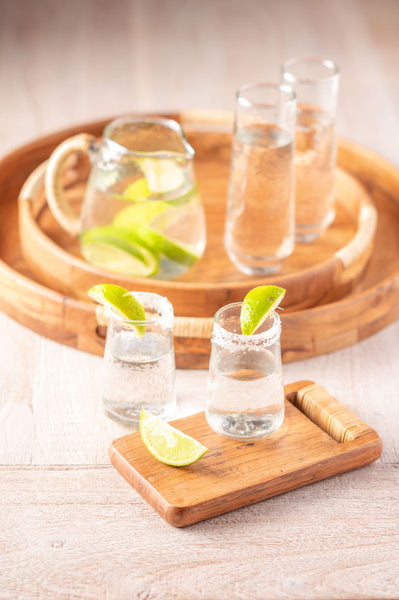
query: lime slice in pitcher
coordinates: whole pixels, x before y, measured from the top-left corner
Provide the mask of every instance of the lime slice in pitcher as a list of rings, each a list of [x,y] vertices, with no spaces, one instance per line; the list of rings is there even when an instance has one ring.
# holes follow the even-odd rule
[[[155,194],[164,194],[174,190],[180,187],[184,184],[185,180],[181,167],[176,163],[175,159],[165,158],[161,158],[143,158],[138,160],[141,171],[143,172],[147,181],[150,191]]]
[[[159,258],[147,247],[143,243],[141,239],[128,230],[112,226],[105,226],[103,227],[97,227],[82,233],[80,237],[81,249],[84,256],[90,263],[110,271],[121,274],[126,274],[137,277],[149,277],[153,275],[157,272],[159,265]]]
[[[148,226],[142,225],[135,230],[137,234],[142,240],[147,245],[155,251],[163,254],[170,260],[182,265],[192,266],[200,257],[188,249],[166,237]]]
[[[145,177],[140,177],[132,183],[126,187],[124,191],[122,196],[117,196],[120,198],[128,201],[139,202],[145,201],[146,199],[151,193],[148,183]]]
[[[161,200],[147,200],[142,202],[136,203],[120,211],[114,218],[113,223],[115,226],[125,228],[130,228],[140,224],[147,224],[162,214],[168,209],[170,208],[168,203]]]
[[[158,417],[142,409],[140,421],[140,431],[141,437],[145,445],[151,454],[159,461],[172,466],[184,466],[194,463],[206,453],[207,448],[198,441],[170,425]]]
[[[130,321],[145,321],[146,318],[144,306],[126,289],[118,285],[105,283],[106,284],[99,284],[91,288],[87,293],[91,298],[103,306],[108,305],[113,306],[122,317],[124,317]],[[145,334],[145,325],[137,325],[136,328],[140,338]]]
[[[240,318],[241,330],[244,335],[251,335],[256,331],[265,320],[269,313],[277,307],[285,296],[286,290],[278,286],[272,285],[266,286],[258,286],[249,291],[242,304]]]

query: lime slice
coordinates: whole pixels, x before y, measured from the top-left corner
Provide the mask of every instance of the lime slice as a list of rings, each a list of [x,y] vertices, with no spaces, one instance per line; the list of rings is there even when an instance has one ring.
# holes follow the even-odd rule
[[[173,427],[158,417],[142,409],[140,421],[140,432],[142,440],[149,451],[156,459],[163,463],[174,466],[185,466],[193,463],[202,457],[208,449],[205,446],[190,436]]]
[[[129,291],[118,285],[108,284],[99,284],[93,287],[87,292],[90,297],[97,302],[103,305],[112,305],[122,317],[126,318],[130,321],[144,321],[146,320],[144,307]],[[140,338],[145,334],[145,325],[137,325],[136,328]]]
[[[128,201],[139,202],[145,201],[147,197],[152,193],[148,185],[147,178],[141,177],[126,187],[124,191],[122,196],[117,196],[121,198]]]
[[[168,204],[171,206],[180,206],[186,204],[193,199],[193,196],[197,195],[198,197],[198,189],[196,185],[192,186],[188,191],[181,195],[176,197],[168,198]]]
[[[115,226],[125,228],[130,228],[143,223],[147,224],[163,213],[169,208],[169,204],[161,200],[147,200],[128,207],[120,211],[115,217],[113,223]]]
[[[199,259],[199,256],[195,254],[190,250],[174,242],[160,233],[145,225],[140,225],[135,231],[144,243],[153,249],[153,251],[164,254],[168,259],[182,265],[191,266]]]
[[[244,335],[252,335],[264,321],[270,312],[277,307],[285,295],[286,289],[273,285],[266,286],[258,286],[249,291],[242,304],[240,317],[241,329]]]
[[[156,157],[158,158],[143,158],[138,161],[141,170],[146,178],[149,188],[152,193],[161,194],[167,193],[180,187],[184,184],[185,179],[182,171],[174,159]]]
[[[103,227],[98,227],[88,230],[81,234],[80,239],[82,253],[89,262],[107,270],[117,273],[130,275],[138,277],[149,277],[153,275],[157,272],[159,265],[159,260],[157,255],[152,252],[135,233],[126,229],[110,226],[105,226]]]

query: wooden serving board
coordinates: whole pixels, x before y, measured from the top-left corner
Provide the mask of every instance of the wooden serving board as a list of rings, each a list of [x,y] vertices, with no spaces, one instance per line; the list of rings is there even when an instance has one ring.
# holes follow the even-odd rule
[[[35,277],[46,286],[80,300],[87,300],[87,290],[97,283],[110,282],[131,290],[155,292],[168,297],[174,307],[175,315],[187,317],[212,317],[220,307],[229,302],[241,301],[252,287],[271,283],[280,285],[287,290],[283,303],[284,310],[300,310],[341,298],[351,291],[362,275],[372,252],[376,227],[376,212],[370,196],[363,186],[344,169],[340,168],[336,171],[337,214],[333,223],[321,237],[311,244],[297,244],[292,255],[285,261],[279,272],[267,277],[243,275],[230,261],[223,247],[223,238],[230,164],[231,133],[214,129],[216,125],[211,113],[206,113],[208,121],[201,120],[201,112],[191,115],[184,113],[175,116],[182,124],[189,140],[196,152],[195,169],[207,223],[207,244],[205,254],[187,273],[175,280],[167,281],[121,275],[102,270],[88,263],[81,255],[78,240],[62,230],[49,210],[44,192],[45,162],[28,178],[20,195],[19,218],[21,244],[24,258]],[[88,172],[87,160],[81,162],[74,171],[70,168],[65,185],[67,198],[79,213]],[[101,136],[103,123],[95,133]],[[223,126],[232,129],[228,123]]]
[[[282,427],[269,437],[253,442],[227,439],[213,432],[206,422],[203,412],[173,422],[173,426],[198,440],[208,448],[208,452],[198,461],[186,467],[171,467],[156,460],[145,447],[138,432],[127,435],[114,441],[110,448],[110,458],[113,465],[121,474],[153,507],[169,524],[179,527],[186,526],[315,482],[365,465],[377,459],[382,451],[382,443],[376,432],[363,422],[351,411],[331,396],[325,389],[311,381],[302,381],[285,386],[286,402],[286,415]]]
[[[351,142],[341,139],[338,148],[338,165],[367,190],[378,212],[378,224],[373,251],[366,268],[359,279],[353,278],[348,270],[348,288],[339,301],[324,300],[322,304],[310,308],[282,311],[282,348],[283,362],[289,362],[337,350],[358,342],[387,326],[399,317],[399,169],[374,153]],[[22,147],[0,160],[0,309],[23,325],[49,338],[81,350],[102,355],[104,350],[105,328],[98,323],[95,304],[90,299],[78,300],[69,293],[56,291],[33,274],[23,254],[18,223],[18,195],[28,176],[62,140],[83,130],[94,134],[100,130],[103,123],[93,123],[58,132]],[[180,368],[208,368],[212,319],[207,317],[178,316],[176,320],[175,335],[176,364]],[[308,277],[308,292],[312,296],[314,277]],[[209,170],[217,177],[216,168],[209,164]],[[219,300],[229,301],[229,294]]]

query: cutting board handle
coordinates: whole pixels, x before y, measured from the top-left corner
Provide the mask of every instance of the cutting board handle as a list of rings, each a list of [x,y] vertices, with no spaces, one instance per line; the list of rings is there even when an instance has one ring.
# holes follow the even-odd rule
[[[327,433],[331,438],[340,443],[350,442],[362,436],[370,433],[370,427],[363,422],[348,408],[339,402],[324,388],[319,384],[309,381],[300,382],[300,387],[297,391],[287,394],[287,398],[314,423],[321,429]]]

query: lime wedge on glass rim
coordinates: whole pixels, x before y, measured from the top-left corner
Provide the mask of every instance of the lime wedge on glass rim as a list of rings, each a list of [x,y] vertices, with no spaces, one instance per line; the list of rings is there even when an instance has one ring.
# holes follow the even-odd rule
[[[247,335],[251,335],[260,327],[267,317],[280,303],[285,296],[286,290],[278,286],[271,285],[259,286],[250,290],[245,297],[241,307],[240,320],[242,334]]]
[[[140,432],[143,442],[151,454],[158,460],[163,463],[173,466],[185,466],[193,463],[202,457],[208,449],[198,441],[180,431],[158,417],[142,409],[140,420]]]
[[[127,290],[120,286],[113,284],[106,283],[96,285],[89,289],[87,293],[94,300],[105,307],[111,305],[117,312],[121,316],[130,321],[145,321],[146,319],[144,306]],[[142,337],[145,332],[145,325],[137,325],[136,328],[139,336]]]

